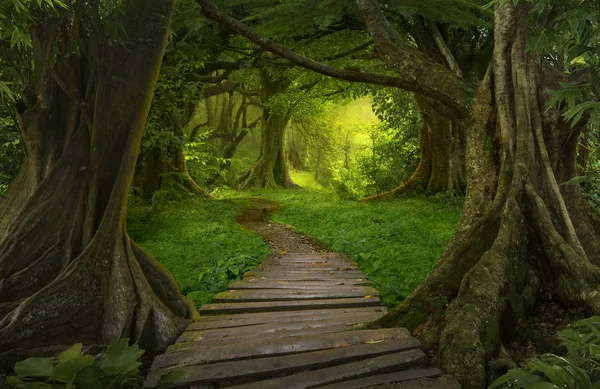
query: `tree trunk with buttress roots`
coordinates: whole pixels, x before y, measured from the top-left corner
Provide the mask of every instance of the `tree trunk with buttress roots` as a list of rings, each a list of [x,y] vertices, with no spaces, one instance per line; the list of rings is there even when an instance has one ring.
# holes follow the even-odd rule
[[[527,6],[520,4],[516,8],[509,2],[503,7],[496,6],[494,35],[495,45],[492,63],[476,94],[467,133],[467,166],[468,188],[463,213],[454,237],[436,266],[423,283],[398,307],[371,326],[425,326],[426,330],[421,337],[426,348],[437,348],[441,369],[459,378],[464,389],[482,389],[511,363],[502,358],[503,340],[524,328],[527,315],[543,294],[551,294],[562,303],[583,309],[588,314],[600,314],[600,274],[596,265],[600,264],[600,219],[581,195],[578,185],[559,185],[576,176],[576,152],[579,130],[570,128],[555,109],[544,111],[549,91],[558,89],[563,76],[545,64],[541,57],[525,50],[528,35]],[[443,320],[431,323],[435,300],[444,297],[450,301]]]
[[[134,178],[134,186],[138,188],[143,199],[147,201],[151,200],[154,193],[162,189],[181,187],[200,198],[208,199],[212,198],[212,195],[199,186],[189,174],[185,157],[185,150],[184,146],[185,138],[183,127],[180,126],[175,128],[167,129],[166,130],[174,131],[174,136],[179,140],[169,146],[167,150],[161,150],[158,148],[153,148],[139,158],[136,171]]]
[[[290,183],[286,160],[284,152],[284,135],[289,119],[283,115],[277,114],[270,114],[263,127],[261,145],[261,152],[257,162],[238,179],[238,184],[241,189],[254,187],[272,189],[289,187]]]
[[[258,160],[253,166],[240,176],[237,182],[237,186],[242,189],[255,187],[272,189],[294,187],[295,185],[290,178],[285,155],[284,141],[284,137],[287,126],[290,119],[288,114],[282,112],[274,111],[269,108],[264,108],[264,122],[261,137],[261,148]],[[264,105],[273,96],[284,91],[289,84],[289,80],[271,80],[266,72],[262,70],[263,87],[261,99]]]
[[[420,155],[419,164],[409,179],[400,186],[389,191],[367,197],[362,201],[368,201],[395,197],[411,191],[427,191],[431,193],[452,192],[459,194],[464,193],[466,184],[465,171],[465,135],[462,126],[455,120],[448,119],[434,110],[430,104],[423,97],[415,95],[415,100],[421,116],[421,123],[419,139]]]
[[[40,21],[33,31],[33,46],[35,63],[35,85],[24,93],[24,100],[17,106],[26,159],[21,171],[0,202],[0,365],[7,366],[26,355],[46,352],[79,342],[86,344],[108,344],[120,338],[128,338],[151,351],[162,351],[177,338],[195,314],[192,304],[180,294],[174,279],[157,261],[129,238],[126,229],[127,195],[166,41],[169,22],[174,2],[170,0],[125,0],[120,21],[126,35],[122,45],[112,45],[91,39],[86,31],[78,31],[80,24],[70,22],[70,15]],[[66,55],[76,39],[83,55]],[[54,58],[61,58],[61,63],[55,64]]]

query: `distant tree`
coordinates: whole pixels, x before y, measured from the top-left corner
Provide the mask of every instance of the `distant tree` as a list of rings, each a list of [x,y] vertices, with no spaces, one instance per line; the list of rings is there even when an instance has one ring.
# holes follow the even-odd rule
[[[77,342],[107,344],[124,337],[150,350],[161,351],[175,340],[192,319],[195,309],[180,293],[172,276],[147,253],[127,236],[125,218],[128,192],[167,37],[174,0],[128,0],[112,3],[93,0],[84,2],[51,0],[42,2],[1,2],[2,28],[14,37],[10,48],[33,60],[33,67],[16,107],[21,137],[25,151],[25,161],[18,175],[0,201],[0,348],[0,361],[5,366],[24,354],[51,352],[53,347]]]

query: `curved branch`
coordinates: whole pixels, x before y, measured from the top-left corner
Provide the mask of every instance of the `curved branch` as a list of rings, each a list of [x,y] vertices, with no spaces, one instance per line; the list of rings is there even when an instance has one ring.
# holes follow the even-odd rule
[[[385,16],[376,0],[356,0],[358,8],[365,20],[366,26],[372,37],[375,44],[375,49],[379,56],[390,69],[403,76],[403,79],[411,84],[418,85],[423,92],[412,91],[434,99],[459,112],[464,116],[468,113],[474,96],[474,91],[472,87],[450,70],[430,59],[411,44],[394,28]]]
[[[394,57],[406,55],[406,58],[401,58],[401,65],[391,67],[403,77],[396,77],[380,74],[368,73],[337,68],[314,60],[296,53],[284,46],[262,36],[257,31],[222,12],[210,0],[195,0],[201,5],[204,16],[216,21],[235,32],[247,38],[266,50],[274,53],[300,66],[324,75],[348,81],[395,87],[414,92],[424,96],[432,98],[449,107],[455,116],[463,117],[467,115],[472,102],[473,94],[464,81],[459,79],[450,71],[439,65],[433,63],[415,49],[405,42],[403,46],[398,46],[393,55],[384,55],[384,57]],[[376,45],[383,49],[379,34],[373,34],[373,28],[368,24]],[[356,0],[359,5],[372,2],[366,0]],[[375,2],[374,3],[380,15],[387,22]],[[395,61],[384,58],[389,66]],[[377,50],[383,53],[387,50]]]

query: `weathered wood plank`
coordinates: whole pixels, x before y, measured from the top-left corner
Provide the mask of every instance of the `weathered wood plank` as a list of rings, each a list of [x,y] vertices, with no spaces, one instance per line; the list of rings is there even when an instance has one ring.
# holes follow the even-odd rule
[[[257,336],[261,337],[271,335],[278,335],[282,331],[303,330],[320,329],[318,328],[329,327],[345,326],[346,329],[375,319],[381,316],[381,314],[367,313],[366,314],[351,316],[345,316],[319,318],[311,320],[303,318],[299,319],[295,319],[291,318],[287,320],[276,322],[271,321],[261,324],[243,326],[208,329],[200,329],[190,326],[188,329],[180,338],[191,339],[194,337],[193,332],[202,332],[202,339],[229,338],[248,336]]]
[[[357,281],[353,279],[336,281],[337,280],[319,281],[274,281],[255,279],[251,281],[244,280],[235,282],[229,285],[229,289],[239,290],[240,289],[294,289],[315,290],[321,288],[327,287],[346,286],[350,287],[357,286],[369,286],[371,283],[365,280]]]
[[[217,294],[213,299],[213,303],[236,302],[273,301],[298,300],[325,299],[334,299],[373,296],[379,295],[377,291],[370,287],[339,287],[333,286],[326,289],[315,289],[311,290],[295,289],[276,290],[266,289],[247,289],[231,290]]]
[[[249,280],[277,281],[294,282],[298,281],[337,282],[349,282],[353,281],[358,282],[368,282],[368,278],[363,275],[359,276],[348,276],[343,274],[327,275],[295,275],[293,276],[275,275],[256,274],[251,277],[244,277],[242,281],[257,282]]]
[[[201,342],[180,343],[169,347],[166,353],[156,357],[153,364],[153,369],[168,367],[184,361],[189,364],[198,364],[247,359],[263,356],[272,356],[345,347],[362,343],[404,339],[412,338],[406,329],[400,328],[393,328],[389,329],[349,331],[321,334],[320,336],[306,335],[277,339],[266,342],[259,339],[255,339],[228,345],[216,345],[206,346]]]
[[[214,331],[191,331],[185,332],[177,339],[176,343],[193,342],[202,342],[203,345],[222,345],[241,342],[251,339],[255,339],[259,336],[262,341],[304,335],[309,335],[318,336],[319,334],[340,332],[352,330],[353,326],[342,324],[314,327],[309,326],[305,326],[298,329],[283,329],[272,332],[268,332],[256,335],[248,334],[236,337],[220,336],[211,333]]]
[[[324,299],[314,300],[284,301],[249,302],[245,303],[231,303],[211,304],[203,305],[200,309],[200,314],[204,315],[241,313],[264,312],[300,310],[336,308],[346,308],[372,306],[376,306],[380,305],[380,301],[378,297],[366,298],[360,298],[355,298]]]
[[[356,389],[365,388],[377,385],[396,383],[422,378],[436,378],[442,376],[442,371],[436,368],[415,368],[413,369],[367,377],[320,386],[315,387],[319,389]]]
[[[307,371],[300,373],[279,378],[230,387],[233,389],[302,389],[318,386],[380,373],[385,373],[396,370],[404,369],[422,364],[426,359],[425,353],[418,349],[406,351],[381,356],[317,370]]]
[[[309,323],[315,320],[322,320],[334,317],[345,317],[349,321],[354,321],[359,322],[364,319],[365,322],[373,320],[385,314],[388,310],[384,307],[366,307],[362,308],[329,309],[321,310],[312,310],[290,311],[272,312],[224,315],[205,316],[201,317],[200,321],[190,324],[187,330],[204,330],[217,328],[238,327],[249,326],[270,323],[304,321]]]
[[[189,365],[194,361],[188,360],[179,362],[175,367],[152,371],[145,384],[154,385],[160,376],[174,369],[184,372],[184,377],[177,383],[178,387],[194,384],[203,384],[212,382],[229,381],[245,378],[255,381],[262,378],[267,378],[286,373],[296,372],[307,369],[318,369],[392,353],[413,349],[420,346],[419,342],[411,338],[372,344],[362,344],[341,348],[317,351],[273,357],[199,365]]]

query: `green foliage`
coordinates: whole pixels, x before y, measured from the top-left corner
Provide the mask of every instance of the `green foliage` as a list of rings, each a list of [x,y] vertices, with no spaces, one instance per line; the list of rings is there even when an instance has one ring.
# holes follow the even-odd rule
[[[511,370],[506,374],[495,381],[489,388],[494,389],[505,388],[530,389],[548,389],[561,388],[594,389],[600,388],[600,317],[597,316],[578,321],[565,330],[560,332],[556,335],[567,351],[565,356],[560,356],[553,354],[547,354],[528,359],[525,368]]]
[[[76,389],[102,389],[141,388],[137,375],[142,362],[138,361],[144,353],[136,344],[129,346],[129,339],[121,339],[109,346],[103,356],[97,357],[82,353],[83,344],[76,344],[59,355],[57,363],[51,358],[29,358],[15,364],[14,371],[16,375],[7,377],[7,383],[13,387],[27,389],[71,388]],[[162,376],[155,388],[165,388],[178,381],[183,375],[179,372],[175,371]]]
[[[210,301],[213,295],[226,289],[228,284],[259,263],[268,253],[268,246],[256,235],[245,230],[235,223],[235,218],[240,215],[240,204],[232,201],[215,201],[201,202],[188,201],[157,211],[146,208],[135,208],[130,210],[128,217],[128,230],[132,238],[153,255],[171,272],[177,281],[182,293],[195,302],[199,306]]]
[[[444,250],[453,234],[461,212],[461,201],[455,200],[415,197],[371,203],[337,200],[328,193],[304,190],[299,191],[267,192],[263,193],[267,198],[282,202],[285,206],[284,210],[274,215],[274,220],[291,226],[297,231],[317,239],[335,251],[346,253],[353,260],[359,263],[361,269],[373,283],[374,287],[379,290],[383,303],[391,307],[397,304],[410,294],[431,270]]]
[[[2,195],[10,183],[16,176],[21,165],[24,157],[20,139],[16,125],[12,117],[10,117],[6,111],[0,108],[0,195]]]

